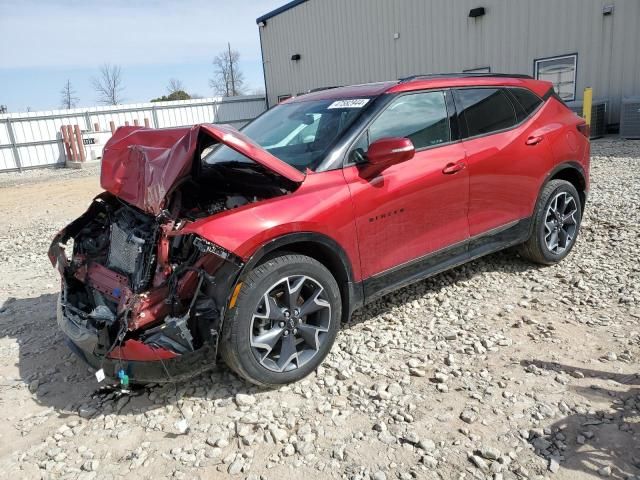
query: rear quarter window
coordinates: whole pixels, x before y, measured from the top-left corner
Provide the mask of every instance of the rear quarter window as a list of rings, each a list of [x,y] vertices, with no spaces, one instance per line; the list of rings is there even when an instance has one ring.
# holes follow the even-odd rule
[[[513,126],[518,122],[515,110],[511,101],[502,89],[490,88],[469,88],[467,89],[455,89],[455,96],[457,107],[462,111],[462,117],[467,127],[467,137],[487,134],[509,128]]]
[[[531,115],[543,102],[539,97],[532,92],[526,89],[522,88],[509,88],[508,90],[522,109],[524,113],[523,119]]]

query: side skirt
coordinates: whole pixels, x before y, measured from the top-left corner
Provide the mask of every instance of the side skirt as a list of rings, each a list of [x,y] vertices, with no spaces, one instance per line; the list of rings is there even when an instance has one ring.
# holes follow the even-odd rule
[[[508,224],[478,235],[460,243],[432,253],[371,277],[363,281],[364,299],[365,305],[387,294],[411,284],[468,262],[478,258],[526,241],[531,233],[532,218],[525,218]]]

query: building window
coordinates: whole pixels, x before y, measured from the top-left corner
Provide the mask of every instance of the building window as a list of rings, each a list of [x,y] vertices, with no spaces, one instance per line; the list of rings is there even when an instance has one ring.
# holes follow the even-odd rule
[[[277,98],[278,103],[280,103],[293,97],[292,96],[291,94],[285,94],[283,95],[279,95]]]
[[[484,67],[480,67],[476,68],[468,69],[463,70],[463,73],[491,73],[491,68],[488,66]]]
[[[550,81],[554,86],[555,91],[562,100],[567,101],[575,101],[576,92],[577,54],[560,56],[534,60],[534,76],[536,79]]]

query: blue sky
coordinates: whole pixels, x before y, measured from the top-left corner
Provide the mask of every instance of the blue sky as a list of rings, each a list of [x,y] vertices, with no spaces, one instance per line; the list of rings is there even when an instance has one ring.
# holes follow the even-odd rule
[[[100,65],[107,63],[121,65],[125,88],[124,95],[126,103],[141,102],[165,94],[169,78],[176,78],[182,81],[188,92],[206,96],[213,96],[207,80],[213,75],[212,59],[230,43],[241,55],[241,67],[249,91],[264,89],[258,29],[255,18],[284,4],[287,0],[74,0],[0,0],[0,104],[6,104],[10,112],[53,109],[60,107],[60,91],[68,78],[71,82],[81,107],[95,105],[97,96],[91,85],[91,77],[97,75]]]

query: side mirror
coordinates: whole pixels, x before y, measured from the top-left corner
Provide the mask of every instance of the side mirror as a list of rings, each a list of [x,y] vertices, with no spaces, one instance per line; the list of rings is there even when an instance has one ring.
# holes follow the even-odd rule
[[[370,145],[366,155],[368,160],[369,164],[382,167],[386,167],[412,159],[415,154],[415,148],[411,140],[407,138],[394,137],[380,139],[374,142]]]

